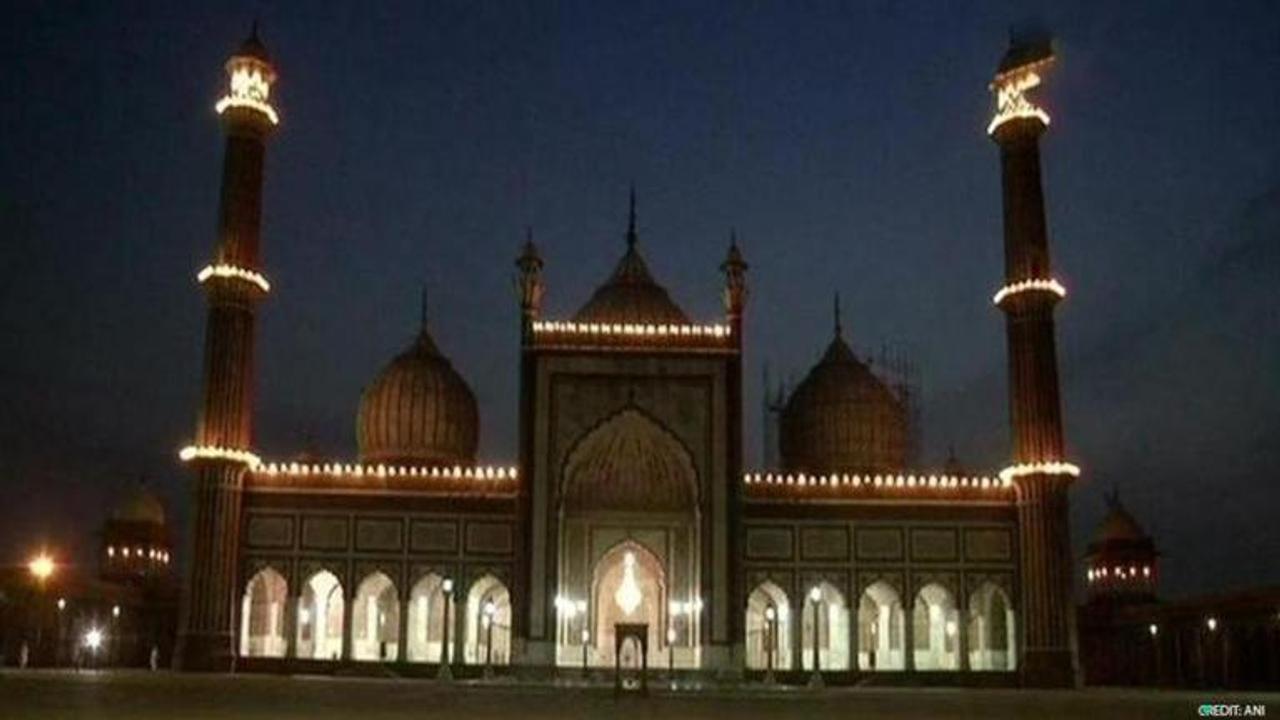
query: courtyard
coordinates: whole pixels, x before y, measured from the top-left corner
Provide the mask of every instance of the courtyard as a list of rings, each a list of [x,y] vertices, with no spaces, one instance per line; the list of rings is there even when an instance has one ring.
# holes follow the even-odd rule
[[[1041,691],[902,688],[858,688],[817,690],[754,687],[673,692],[656,682],[649,697],[615,697],[610,687],[453,683],[415,680],[249,675],[231,676],[133,672],[6,671],[0,674],[0,716],[6,720],[123,719],[182,718],[188,720],[223,718],[324,719],[333,718],[465,718],[469,720],[518,717],[524,720],[586,718],[669,718],[682,720],[776,718],[1061,718],[1188,718],[1201,716],[1197,709],[1204,703],[1248,703],[1280,708],[1280,694],[1128,690]]]

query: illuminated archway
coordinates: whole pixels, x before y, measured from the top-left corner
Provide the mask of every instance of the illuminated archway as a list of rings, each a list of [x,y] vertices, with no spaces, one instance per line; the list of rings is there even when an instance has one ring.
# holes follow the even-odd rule
[[[445,616],[445,595],[443,589],[443,579],[440,575],[429,573],[418,580],[411,590],[408,609],[408,622],[406,642],[406,658],[412,662],[439,662],[442,656]],[[451,623],[456,624],[456,603],[450,595],[448,613]]]
[[[511,605],[510,595],[505,585],[492,575],[485,575],[473,584],[468,594],[466,606],[466,642],[464,648],[464,662],[471,664],[507,665],[510,660]]]
[[[959,668],[958,635],[958,612],[952,594],[941,585],[934,583],[922,587],[916,596],[913,611],[913,629],[914,641],[913,656],[915,669],[920,671],[955,670]]]
[[[375,572],[364,579],[358,587],[353,608],[352,658],[359,661],[396,661],[399,656],[399,622],[400,618],[399,599],[394,583],[383,573]]]
[[[1015,616],[1010,602],[1004,591],[993,583],[988,582],[983,584],[970,595],[968,611],[967,636],[970,669],[977,671],[1011,671],[1016,669]]]
[[[285,657],[287,648],[284,625],[285,613],[288,597],[287,583],[282,575],[273,568],[268,567],[261,570],[252,577],[246,585],[241,608],[241,626],[240,655],[244,657]]]
[[[658,663],[658,654],[666,649],[665,624],[667,602],[666,571],[660,559],[647,548],[637,542],[628,540],[619,544],[604,554],[597,563],[593,575],[593,584],[594,636],[591,640],[590,659],[593,665],[613,666],[615,658],[615,626],[620,623],[646,623],[648,627],[648,643],[651,665]]]
[[[816,631],[819,666],[820,670],[847,670],[849,666],[849,611],[842,593],[831,583],[823,581],[814,586],[805,597],[801,623],[801,666],[805,669],[813,669],[813,652],[815,636],[814,594],[817,594]]]
[[[883,581],[877,581],[866,588],[860,599],[858,613],[858,666],[863,671],[895,671],[905,669],[904,641],[905,615],[899,594],[892,586]]]
[[[324,569],[314,574],[304,583],[303,590],[298,602],[297,617],[297,656],[301,658],[324,660],[341,660],[343,649],[344,599],[341,583],[334,574]]]
[[[792,608],[785,592],[773,582],[765,581],[758,585],[748,596],[745,621],[746,641],[746,664],[749,669],[765,669],[786,670],[791,668],[791,646]]]

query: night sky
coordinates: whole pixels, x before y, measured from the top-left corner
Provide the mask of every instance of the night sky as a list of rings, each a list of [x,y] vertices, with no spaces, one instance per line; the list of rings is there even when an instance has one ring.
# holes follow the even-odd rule
[[[696,321],[719,318],[720,263],[733,227],[751,266],[746,387],[747,467],[759,467],[761,369],[801,377],[831,338],[831,294],[843,295],[846,336],[864,352],[889,344],[910,354],[921,369],[923,466],[940,466],[950,444],[972,470],[998,470],[1008,454],[1004,321],[990,301],[1003,273],[997,148],[984,135],[992,104],[986,85],[1007,42],[1008,25],[1033,19],[1057,35],[1060,62],[1039,95],[1054,119],[1042,147],[1054,265],[1071,293],[1057,316],[1064,403],[1071,454],[1086,471],[1072,495],[1073,539],[1079,552],[1104,512],[1103,494],[1114,485],[1163,550],[1166,594],[1177,596],[1280,581],[1280,302],[1280,11],[1274,3],[724,3],[359,3],[58,3],[21,1],[5,20],[0,78],[0,270],[0,554],[16,563],[43,542],[86,561],[107,508],[142,477],[184,518],[187,479],[174,454],[194,433],[205,306],[193,274],[211,258],[223,144],[213,107],[223,80],[222,65],[257,15],[277,68],[282,127],[269,146],[263,234],[264,265],[274,290],[259,312],[257,438],[264,457],[354,457],[354,416],[361,387],[414,336],[421,286],[429,286],[433,336],[475,389],[481,408],[481,460],[515,461],[518,331],[512,262],[528,224],[546,260],[548,317],[564,318],[581,305],[622,254],[628,185],[638,188],[640,247],[657,277]]]

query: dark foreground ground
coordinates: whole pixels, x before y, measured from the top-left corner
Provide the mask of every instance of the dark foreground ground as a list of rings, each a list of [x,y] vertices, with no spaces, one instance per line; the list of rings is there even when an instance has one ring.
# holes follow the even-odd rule
[[[1090,718],[1196,718],[1202,703],[1265,703],[1269,716],[1280,717],[1280,695],[1110,690],[1056,691],[949,689],[833,689],[821,691],[749,688],[681,693],[657,688],[649,697],[614,697],[610,688],[453,684],[425,681],[256,676],[196,676],[165,673],[134,673],[0,672],[0,717],[5,720],[124,719],[306,718],[315,720],[405,718],[557,720],[575,718],[692,720],[774,718],[821,720],[828,718]]]

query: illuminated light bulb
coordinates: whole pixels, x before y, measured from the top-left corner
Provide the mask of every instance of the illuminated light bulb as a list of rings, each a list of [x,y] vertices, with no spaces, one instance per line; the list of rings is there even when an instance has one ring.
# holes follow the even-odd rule
[[[1030,279],[1008,284],[998,290],[993,297],[993,303],[998,306],[1005,299],[1011,296],[1028,292],[1045,292],[1064,298],[1067,293],[1066,288],[1055,279],[1048,278],[1046,279]]]
[[[270,284],[264,275],[255,271],[228,264],[217,264],[207,266],[197,273],[197,282],[203,284],[211,278],[218,278],[238,280],[250,283],[265,293],[270,291]]]

